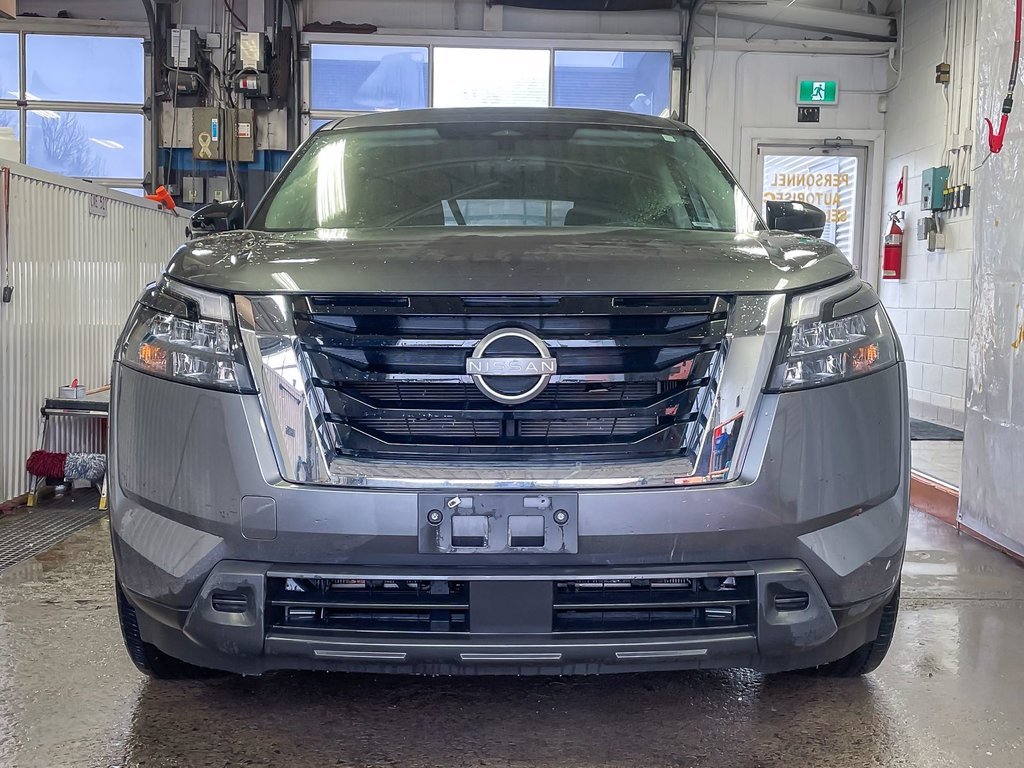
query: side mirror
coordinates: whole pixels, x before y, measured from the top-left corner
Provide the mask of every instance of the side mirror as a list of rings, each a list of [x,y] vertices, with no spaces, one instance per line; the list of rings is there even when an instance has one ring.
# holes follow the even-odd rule
[[[244,202],[240,200],[227,201],[211,203],[200,208],[191,216],[191,229],[195,232],[213,233],[244,229],[245,219]]]
[[[766,201],[766,216],[768,228],[772,230],[779,230],[808,235],[812,237],[821,238],[827,222],[827,216],[824,211],[809,203],[790,201]]]

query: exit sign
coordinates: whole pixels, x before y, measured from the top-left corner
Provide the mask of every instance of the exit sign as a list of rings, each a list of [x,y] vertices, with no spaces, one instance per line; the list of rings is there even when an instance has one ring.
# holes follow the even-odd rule
[[[797,105],[835,105],[838,100],[838,81],[799,80],[798,84]]]

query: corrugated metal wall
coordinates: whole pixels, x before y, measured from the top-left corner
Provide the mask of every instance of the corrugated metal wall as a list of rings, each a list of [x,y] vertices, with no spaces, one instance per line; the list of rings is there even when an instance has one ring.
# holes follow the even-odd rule
[[[30,484],[23,465],[38,440],[39,410],[45,397],[57,394],[57,387],[76,378],[90,389],[108,384],[115,341],[140,290],[158,276],[175,248],[184,240],[187,218],[174,216],[144,201],[131,202],[124,196],[98,187],[90,193],[88,185],[12,164],[8,170],[7,255],[14,294],[10,303],[0,305],[0,501],[26,493]],[[73,429],[70,419],[58,418],[51,427],[66,423],[53,432],[52,450],[99,450],[106,436],[100,424],[83,423]],[[90,194],[98,194],[106,199],[106,216],[90,213]],[[0,189],[0,216],[4,212]]]

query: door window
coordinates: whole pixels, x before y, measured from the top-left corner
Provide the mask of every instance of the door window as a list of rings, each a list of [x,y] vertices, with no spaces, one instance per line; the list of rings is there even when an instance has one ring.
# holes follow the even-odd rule
[[[852,262],[856,254],[857,215],[860,175],[860,158],[852,156],[816,153],[812,154],[763,154],[762,201],[781,200],[808,202],[826,212],[828,220],[822,238],[834,243]]]

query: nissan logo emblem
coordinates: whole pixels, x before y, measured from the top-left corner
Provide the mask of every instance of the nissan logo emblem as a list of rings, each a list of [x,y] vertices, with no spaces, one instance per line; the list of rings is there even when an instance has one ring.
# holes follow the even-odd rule
[[[517,328],[505,328],[490,333],[478,343],[466,361],[466,372],[471,375],[477,387],[488,397],[501,404],[514,405],[527,402],[542,392],[557,369],[557,361],[542,340],[531,332]],[[520,355],[520,351],[527,352],[536,350],[536,356]],[[487,380],[506,378],[504,384]],[[523,387],[518,386],[521,380]]]

